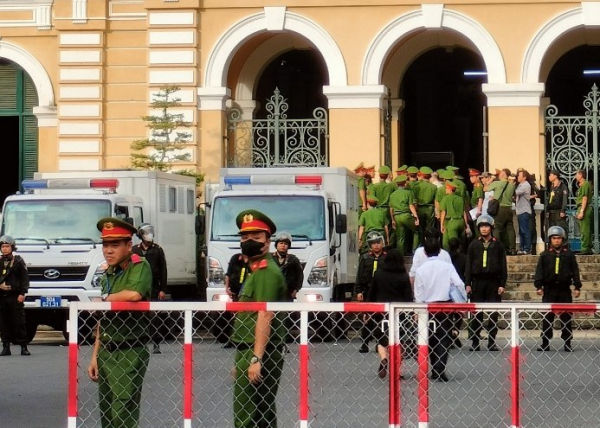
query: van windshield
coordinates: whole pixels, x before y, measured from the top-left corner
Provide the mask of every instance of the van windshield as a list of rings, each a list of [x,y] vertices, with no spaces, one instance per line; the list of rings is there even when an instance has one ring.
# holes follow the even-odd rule
[[[326,231],[324,198],[316,196],[278,196],[255,195],[249,196],[218,197],[214,200],[211,233],[211,240],[230,241],[239,241],[236,217],[242,210],[255,209],[269,216],[277,227],[277,232],[285,231],[291,234],[295,241],[309,241],[324,240]]]
[[[2,235],[9,235],[16,239],[18,244],[69,244],[85,242],[101,243],[100,234],[96,227],[97,222],[102,218],[110,216],[111,210],[110,201],[100,200],[22,200],[24,201],[6,201],[3,214]]]

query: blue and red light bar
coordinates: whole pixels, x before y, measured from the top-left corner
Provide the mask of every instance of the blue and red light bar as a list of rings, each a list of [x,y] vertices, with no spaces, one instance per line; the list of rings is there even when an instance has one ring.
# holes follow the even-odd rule
[[[114,190],[118,187],[119,183],[118,179],[108,179],[100,178],[98,179],[52,179],[30,180],[24,180],[22,183],[22,187],[24,191],[39,189],[84,189],[88,188],[93,189],[110,189]]]
[[[322,176],[318,175],[309,175],[305,176],[301,175],[296,176],[294,175],[250,175],[246,176],[224,176],[224,183],[229,186],[234,185],[249,185],[253,184],[270,185],[322,185]]]

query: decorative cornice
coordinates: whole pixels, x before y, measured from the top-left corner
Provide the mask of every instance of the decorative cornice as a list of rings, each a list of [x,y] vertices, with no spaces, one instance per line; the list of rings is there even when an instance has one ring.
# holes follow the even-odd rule
[[[544,83],[520,83],[516,84],[483,84],[482,89],[487,98],[487,103],[488,107],[539,107],[541,104],[541,97],[544,93],[545,89]]]
[[[371,86],[323,86],[323,93],[328,97],[328,109],[351,109],[374,108],[382,108],[382,101],[387,95],[387,90],[385,86],[381,85],[373,85]]]

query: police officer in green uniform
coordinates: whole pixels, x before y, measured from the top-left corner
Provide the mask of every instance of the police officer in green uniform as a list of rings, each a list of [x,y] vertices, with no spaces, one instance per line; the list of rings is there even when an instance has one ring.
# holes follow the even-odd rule
[[[101,423],[102,428],[133,428],[138,427],[142,386],[150,355],[147,345],[149,338],[149,320],[145,312],[137,311],[107,312],[99,322],[96,333],[96,339],[88,372],[89,377],[99,384]],[[136,228],[126,222],[116,218],[103,218],[96,225],[101,232],[104,258],[109,266],[101,280],[102,300],[109,302],[128,302],[149,301],[152,287],[152,276],[150,264],[143,258],[132,253],[132,235],[137,232]]]
[[[406,165],[401,165],[395,170],[396,174],[396,177],[398,177],[401,175],[406,175],[406,173],[408,166]]]
[[[368,251],[368,246],[366,240],[366,235],[373,230],[380,232],[386,237],[387,242],[389,242],[389,214],[385,211],[376,209],[378,201],[374,195],[368,194],[367,199],[368,203],[372,208],[362,213],[359,220],[358,237],[359,254],[363,254]]]
[[[436,185],[430,182],[430,177],[433,172],[431,168],[424,166],[419,171],[420,179],[418,183],[414,186],[413,190],[417,206],[417,213],[419,221],[419,244],[422,243],[425,231],[433,227],[434,219],[434,202],[437,189]]]
[[[441,216],[441,202],[446,196],[445,182],[448,180],[452,180],[453,176],[453,172],[443,169],[438,171],[438,178],[442,185],[437,188],[435,197],[434,201],[435,207],[435,214],[437,222],[439,223]],[[441,223],[438,228],[441,229]]]
[[[549,173],[549,182],[546,209],[547,227],[558,226],[562,228],[565,232],[565,244],[568,243],[568,232],[567,213],[566,213],[569,196],[569,192],[567,186],[560,180],[560,172],[557,170],[551,170]]]
[[[412,191],[414,186],[418,183],[418,176],[419,170],[420,169],[415,166],[409,166],[406,171],[407,178],[406,189]]]
[[[463,198],[455,194],[456,186],[452,181],[446,180],[445,184],[446,196],[442,201],[440,206],[441,212],[440,219],[441,227],[441,231],[443,234],[443,246],[445,250],[449,250],[449,241],[453,238],[461,239],[464,232],[469,228],[464,207],[464,203]]]
[[[494,218],[495,222],[494,237],[499,238],[504,245],[508,255],[516,255],[516,236],[513,223],[513,218],[514,214],[512,208],[512,202],[515,189],[514,185],[507,180],[510,175],[510,170],[506,169],[500,170],[499,175],[500,180],[494,180],[488,186],[487,191],[493,191],[493,197],[499,201],[499,210],[497,214]]]
[[[452,173],[451,180],[456,187],[455,194],[461,197],[466,202],[468,202],[466,184],[462,181],[462,177],[459,174],[459,168],[454,166],[447,166],[446,169]]]
[[[575,177],[579,186],[576,196],[576,203],[577,207],[575,216],[579,222],[581,245],[581,250],[580,255],[589,255],[593,254],[592,249],[592,241],[591,237],[592,231],[592,211],[591,207],[592,195],[592,190],[589,182],[586,180],[587,174],[585,170],[578,170]]]
[[[235,357],[233,404],[235,428],[260,428],[277,427],[276,406],[276,396],[283,368],[285,349],[285,313],[261,310],[239,312],[236,316],[231,339],[237,349]],[[289,296],[285,280],[279,268],[269,253],[271,236],[276,230],[276,226],[268,216],[256,210],[244,210],[237,216],[236,223],[239,229],[241,251],[248,259],[249,273],[239,293],[239,302],[285,302]]]
[[[392,226],[396,231],[397,242],[395,247],[403,253],[406,252],[405,245],[409,238],[412,238],[418,233],[419,221],[416,209],[414,195],[410,190],[406,189],[407,179],[407,175],[402,175],[393,180],[397,183],[398,188],[390,197],[390,204],[389,209],[392,220]],[[413,245],[413,251],[418,245],[418,239],[414,238],[412,242],[417,245]]]
[[[388,166],[384,165],[379,168],[378,172],[380,177],[380,182],[373,184],[370,188],[368,192],[377,198],[378,202],[376,209],[383,211],[388,218],[388,223],[391,223],[391,219],[389,216],[389,200],[390,196],[397,188],[395,183],[386,181],[391,173],[391,170]],[[395,241],[395,234],[392,230],[389,237],[388,244]]]

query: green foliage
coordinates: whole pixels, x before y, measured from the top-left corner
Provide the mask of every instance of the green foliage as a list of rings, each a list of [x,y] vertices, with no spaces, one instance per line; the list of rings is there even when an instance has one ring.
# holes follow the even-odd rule
[[[180,106],[180,99],[172,95],[181,88],[174,85],[161,86],[159,93],[155,97],[151,105],[153,109],[160,110],[160,115],[142,116],[150,131],[150,138],[141,139],[133,141],[130,146],[131,150],[130,160],[133,168],[147,170],[170,171],[181,162],[190,162],[192,156],[188,153],[177,153],[186,148],[186,143],[191,141],[191,133],[180,130],[193,126],[184,120],[183,114],[174,114],[169,111],[174,108]],[[202,182],[204,177],[201,173],[190,169],[181,171],[173,171],[181,174],[195,177],[198,184]]]

